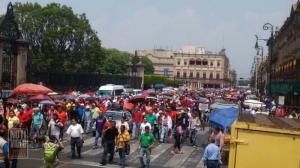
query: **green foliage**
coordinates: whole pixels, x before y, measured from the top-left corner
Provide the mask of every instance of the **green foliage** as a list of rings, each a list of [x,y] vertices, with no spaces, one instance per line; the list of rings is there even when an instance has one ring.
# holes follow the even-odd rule
[[[145,74],[153,74],[154,73],[154,69],[152,61],[148,58],[148,57],[145,56],[141,57],[141,62],[144,66],[145,70]]]
[[[150,88],[152,84],[153,85],[156,84],[160,83],[158,84],[163,84],[167,86],[171,86],[178,87],[182,82],[178,80],[173,79],[159,75],[145,75],[144,78],[144,88]]]
[[[120,51],[116,49],[103,49],[106,58],[102,66],[103,70],[101,71],[108,74],[126,74],[127,72],[128,67],[127,66],[129,63],[130,54],[127,52]]]
[[[78,15],[74,14],[72,9],[64,5],[53,3],[47,5],[43,7],[37,3],[27,3],[23,4],[17,2],[14,6],[14,14],[23,38],[29,42],[29,57],[31,61],[31,70],[46,71],[52,70],[56,71],[75,72],[91,72],[100,71],[100,66],[103,62],[104,56],[103,52],[101,48],[101,43],[97,36],[95,31],[91,27],[88,20],[84,14]]]

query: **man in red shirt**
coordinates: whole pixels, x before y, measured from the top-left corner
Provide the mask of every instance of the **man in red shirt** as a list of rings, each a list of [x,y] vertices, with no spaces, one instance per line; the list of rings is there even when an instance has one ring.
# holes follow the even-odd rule
[[[133,114],[133,126],[132,135],[132,139],[134,139],[138,137],[139,137],[140,133],[139,132],[141,123],[143,122],[143,115],[141,110],[140,108],[138,109]]]
[[[33,112],[32,107],[31,109],[28,105],[24,104],[25,105],[22,105],[23,110],[24,109],[22,116],[22,120],[24,120],[21,122],[24,122],[24,125],[28,132],[28,135],[30,135],[31,125]]]
[[[66,127],[68,119],[68,116],[66,111],[64,111],[62,107],[59,107],[57,115],[60,122],[62,122],[63,126],[63,127],[60,128],[60,139],[63,140],[64,128]]]

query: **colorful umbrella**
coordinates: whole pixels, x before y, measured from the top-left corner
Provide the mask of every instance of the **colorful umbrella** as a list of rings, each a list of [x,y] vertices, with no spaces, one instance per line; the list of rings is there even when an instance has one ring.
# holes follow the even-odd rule
[[[54,91],[52,91],[52,90],[44,86],[30,83],[25,83],[23,84],[22,84],[18,86],[13,90],[13,94],[47,94]]]
[[[40,104],[49,105],[55,105],[55,102],[51,100],[44,100],[40,102]]]
[[[30,100],[35,101],[36,100],[40,101],[41,100],[51,100],[51,98],[49,96],[41,94],[34,96],[30,98]]]
[[[15,104],[19,103],[19,100],[13,98],[9,98],[7,101],[7,103],[14,104]]]

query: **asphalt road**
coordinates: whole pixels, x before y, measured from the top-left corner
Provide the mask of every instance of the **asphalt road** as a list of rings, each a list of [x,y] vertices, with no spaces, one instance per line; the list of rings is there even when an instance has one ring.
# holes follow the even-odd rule
[[[172,147],[172,143],[156,143],[154,148],[152,149],[150,167],[155,168],[202,168],[202,164],[200,162],[203,152],[203,147],[194,147],[184,144],[182,148],[183,154],[172,155],[171,152]],[[56,167],[59,168],[88,168],[101,167],[114,168],[121,167],[118,165],[119,159],[118,153],[115,153],[114,164],[109,164],[105,166],[100,166],[99,162],[104,148],[92,149],[92,146],[95,138],[88,134],[85,138],[84,146],[82,150],[82,154],[83,158],[74,160],[70,158],[70,145],[65,141],[65,148],[61,154],[59,160],[59,162]],[[37,149],[29,149],[29,159],[18,159],[18,168],[39,168],[43,167],[43,151],[42,147]],[[138,158],[137,142],[133,140],[129,143],[131,143],[131,151],[130,155],[126,156],[127,167],[138,167],[140,166]],[[207,139],[207,129],[205,132],[201,131],[197,137],[198,141],[203,142]]]

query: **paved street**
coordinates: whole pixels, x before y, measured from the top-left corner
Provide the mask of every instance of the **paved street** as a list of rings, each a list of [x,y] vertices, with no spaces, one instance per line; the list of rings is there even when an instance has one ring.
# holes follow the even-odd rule
[[[172,143],[161,143],[163,144],[156,143],[152,151],[151,158],[151,167],[156,168],[166,168],[170,167],[179,168],[202,168],[202,165],[199,163],[202,156],[203,151],[202,147],[195,148],[184,144],[182,150],[183,154],[171,155]],[[108,168],[121,167],[117,164],[119,160],[119,157],[117,153],[115,155],[115,164],[112,164],[104,166],[100,166],[99,162],[101,155],[103,151],[103,148],[95,149],[91,149],[94,142],[94,137],[89,135],[84,139],[86,139],[82,151],[83,159],[78,159],[72,160],[70,157],[70,145],[65,141],[65,148],[62,153],[60,158],[59,164],[55,167],[60,168],[78,168],[85,167],[89,168],[96,167],[110,167]],[[23,159],[18,161],[18,167],[27,168],[31,168],[35,165],[37,165],[33,167],[43,167],[43,151],[40,147],[39,149],[29,149],[30,159]],[[139,167],[138,153],[137,148],[137,141],[131,141],[131,152],[129,156],[126,157],[127,161],[128,167]],[[205,132],[200,132],[198,136],[198,140],[202,142],[207,139],[207,130],[203,131]]]

